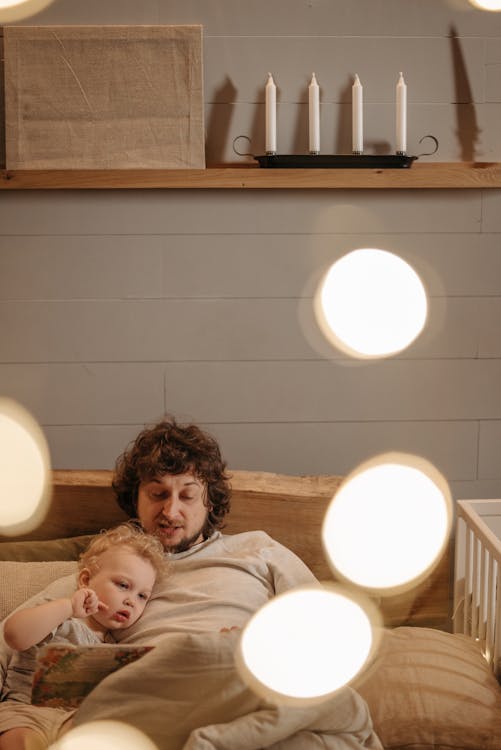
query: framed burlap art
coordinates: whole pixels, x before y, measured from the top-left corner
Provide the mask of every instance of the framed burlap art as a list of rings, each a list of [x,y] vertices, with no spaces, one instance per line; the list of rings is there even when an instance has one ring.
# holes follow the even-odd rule
[[[8,169],[201,168],[205,166],[203,108],[202,26],[7,26],[4,30],[6,137],[6,163]]]

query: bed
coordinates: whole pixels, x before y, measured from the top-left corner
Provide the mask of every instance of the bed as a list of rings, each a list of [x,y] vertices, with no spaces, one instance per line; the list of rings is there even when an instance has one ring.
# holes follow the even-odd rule
[[[478,614],[476,623],[485,621],[485,629],[459,632],[457,624],[458,595],[454,580],[453,549],[448,549],[428,579],[406,594],[380,601],[385,627],[379,650],[369,669],[352,686],[367,702],[375,729],[386,750],[501,750],[501,689],[494,673],[494,657],[485,659],[487,633],[498,632],[499,618],[480,595],[484,588],[479,578],[492,568],[487,561],[476,566],[477,584],[463,585],[470,610],[489,612],[491,620]],[[0,613],[2,618],[16,606],[50,582],[74,571],[74,561],[91,535],[122,520],[124,516],[114,501],[111,485],[111,471],[53,471],[53,500],[47,517],[37,529],[25,537],[0,537]],[[232,471],[233,502],[224,533],[263,529],[302,558],[320,580],[333,580],[320,544],[320,528],[327,505],[343,478],[335,476],[289,476],[260,472]],[[217,748],[207,741],[192,747]],[[462,614],[461,623],[468,623],[472,617]],[[278,743],[274,748],[290,748],[288,743]],[[230,750],[240,750],[240,743]]]

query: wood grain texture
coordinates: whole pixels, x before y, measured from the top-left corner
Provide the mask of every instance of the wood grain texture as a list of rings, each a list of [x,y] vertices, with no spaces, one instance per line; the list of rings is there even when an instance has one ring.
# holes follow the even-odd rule
[[[223,531],[229,534],[261,529],[290,549],[304,561],[320,581],[332,581],[333,577],[322,548],[321,539],[321,525],[329,502],[342,482],[342,477],[329,475],[315,476],[294,476],[272,473],[231,470],[232,507]],[[36,540],[61,538],[97,532],[123,520],[125,516],[116,504],[111,486],[112,472],[107,470],[85,471],[53,471],[53,498],[51,507],[45,521],[31,534],[18,538]],[[448,550],[433,572],[423,583],[403,594],[379,600],[379,606],[387,625],[409,624],[449,629],[450,591],[450,555]]]
[[[418,163],[406,169],[261,169],[253,166],[245,167],[213,167],[206,169],[190,169],[168,170],[157,169],[85,170],[0,170],[0,189],[172,189],[409,189],[413,188],[434,189],[501,188],[501,163],[495,162]]]

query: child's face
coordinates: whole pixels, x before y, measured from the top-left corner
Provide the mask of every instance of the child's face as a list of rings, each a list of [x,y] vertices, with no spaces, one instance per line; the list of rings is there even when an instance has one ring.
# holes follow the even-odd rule
[[[89,619],[99,625],[101,630],[114,630],[127,628],[137,621],[143,612],[150,596],[155,582],[156,573],[151,563],[126,546],[120,546],[115,549],[111,548],[98,557],[98,569],[91,573],[86,567],[80,572],[79,585],[91,588],[95,591],[100,601],[107,605],[108,609],[101,609]]]

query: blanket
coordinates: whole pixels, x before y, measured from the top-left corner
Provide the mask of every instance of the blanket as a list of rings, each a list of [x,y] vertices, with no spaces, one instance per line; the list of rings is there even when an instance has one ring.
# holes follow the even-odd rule
[[[261,699],[242,682],[234,666],[234,654],[239,632],[223,633],[170,633],[156,643],[156,648],[137,661],[106,677],[83,702],[73,719],[76,725],[95,720],[123,721],[142,731],[162,750],[320,750],[382,750],[382,746],[374,732],[368,708],[361,696],[349,687],[344,688],[322,703],[297,707],[272,705]]]
[[[97,720],[116,720],[132,725],[150,737],[160,750],[382,750],[382,746],[374,731],[368,707],[360,695],[347,686],[323,703],[298,707],[272,705],[261,699],[244,684],[236,671],[234,655],[240,631],[219,632],[214,630],[198,632],[172,629],[161,636],[153,637],[151,629],[145,633],[137,633],[133,643],[147,645],[154,642],[155,648],[137,661],[106,677],[86,698],[74,716],[74,724],[78,725]],[[52,582],[44,592],[33,597],[24,605],[71,594],[75,588],[75,575],[70,575]],[[0,640],[0,665],[5,670],[10,652]]]

